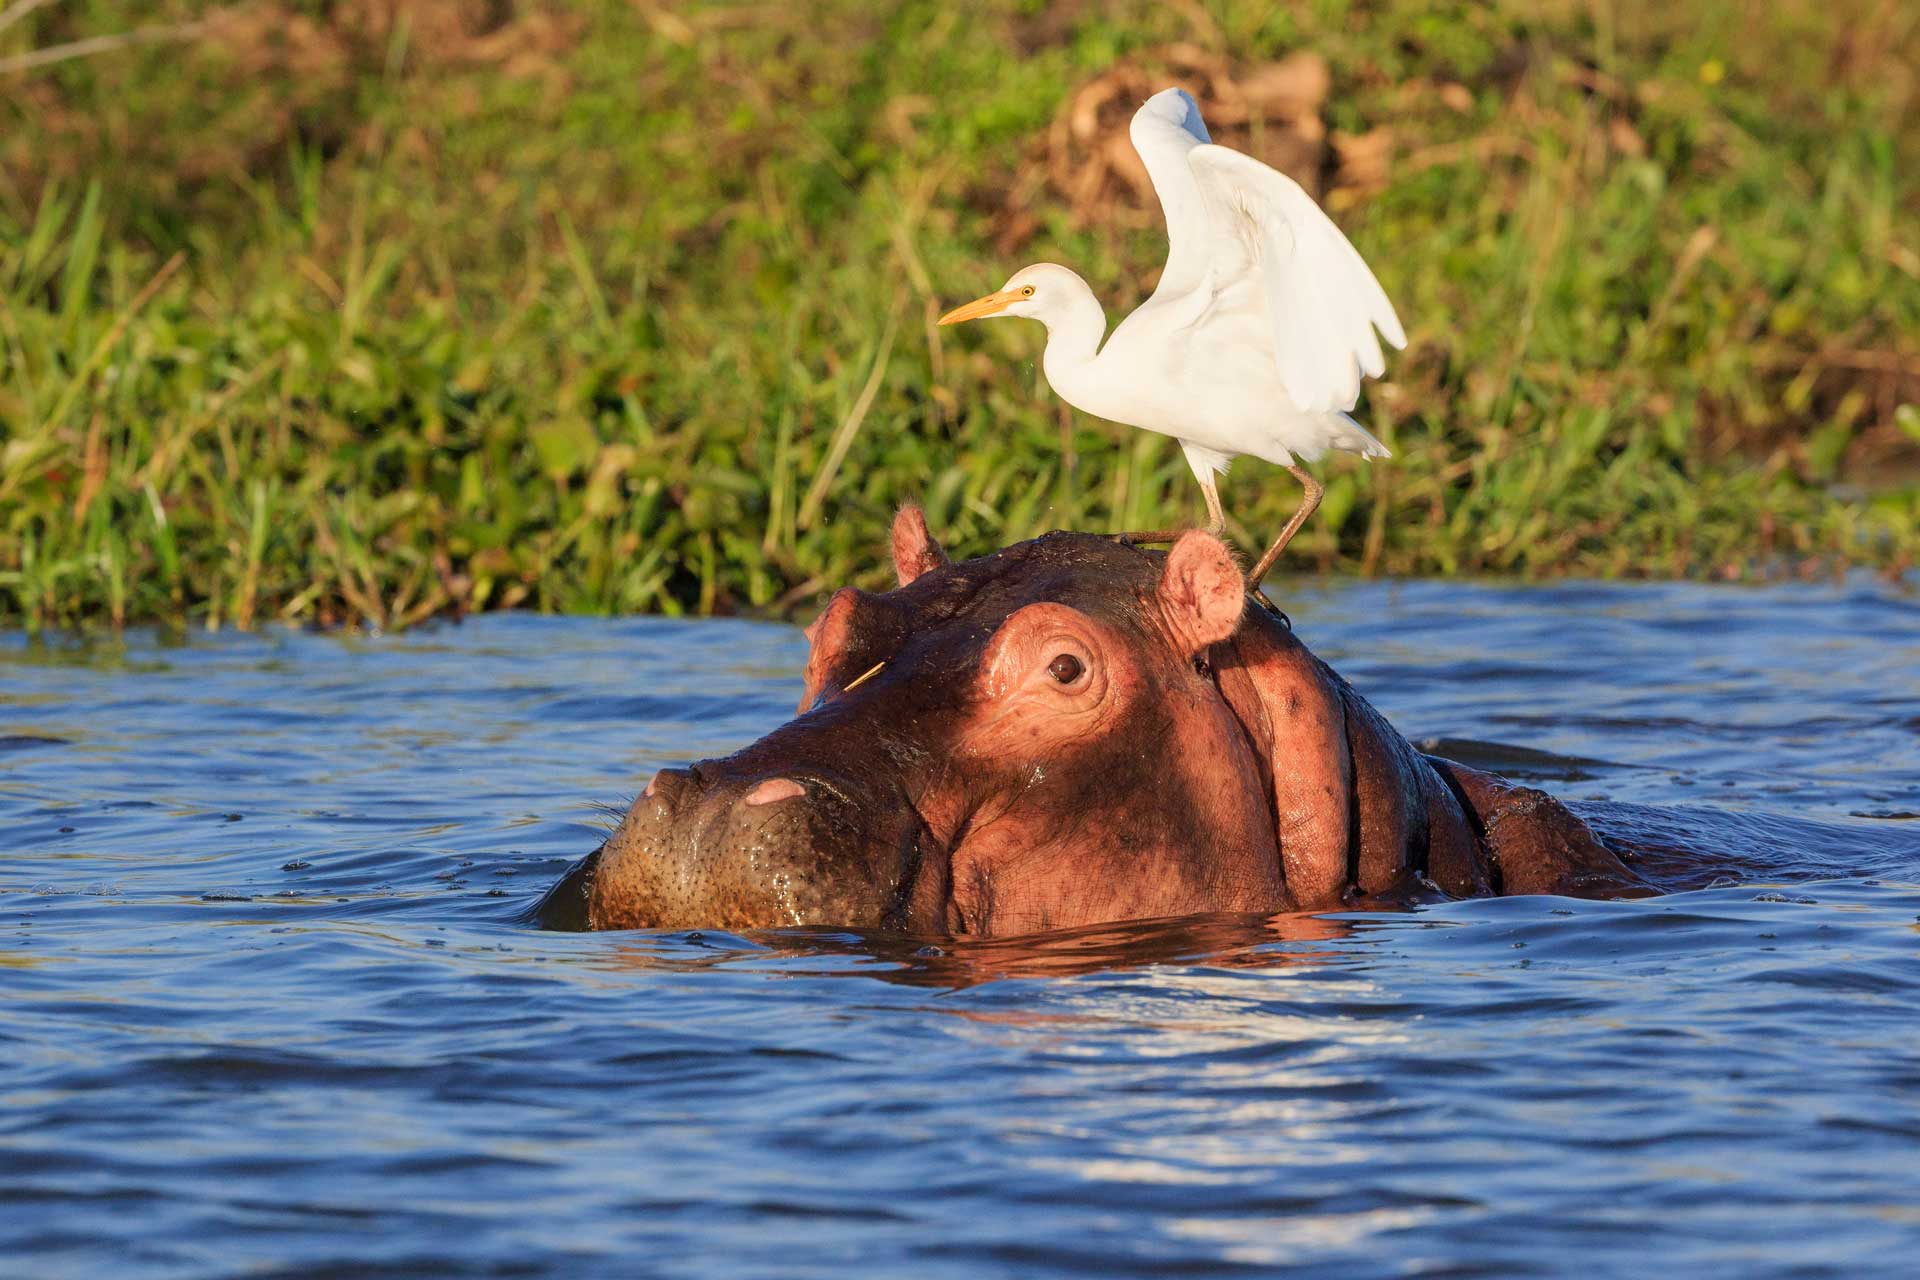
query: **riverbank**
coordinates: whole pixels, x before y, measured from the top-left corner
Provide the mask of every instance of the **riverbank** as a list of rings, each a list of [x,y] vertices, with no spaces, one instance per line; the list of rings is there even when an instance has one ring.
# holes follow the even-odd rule
[[[768,8],[520,3],[470,27],[456,6],[171,6],[161,37],[8,75],[0,119],[0,623],[357,621],[397,626],[443,612],[513,606],[573,612],[784,612],[877,572],[891,510],[917,499],[955,553],[974,553],[1053,527],[1120,528],[1199,518],[1199,496],[1173,444],[1065,411],[1037,377],[1037,327],[937,331],[932,318],[1037,258],[1075,264],[1118,317],[1150,291],[1165,241],[1115,142],[1140,88],[1178,81],[1195,87],[1221,139],[1282,164],[1319,192],[1395,298],[1411,339],[1359,410],[1395,459],[1321,464],[1328,501],[1295,545],[1295,564],[1340,573],[1734,577],[1913,564],[1920,548],[1920,141],[1914,128],[1916,20],[1894,4],[1784,4],[1762,28],[1703,0],[1574,12],[1540,2],[1465,7],[1445,20],[1410,2],[1289,14],[1141,4],[1029,14],[1020,5]],[[1298,497],[1284,473],[1248,461],[1224,485],[1241,546],[1276,528]],[[58,5],[0,31],[0,60],[114,32],[112,6]]]

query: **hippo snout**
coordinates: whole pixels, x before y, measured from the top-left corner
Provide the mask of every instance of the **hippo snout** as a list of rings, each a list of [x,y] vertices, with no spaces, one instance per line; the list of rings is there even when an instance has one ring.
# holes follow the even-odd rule
[[[588,916],[594,928],[761,928],[794,926],[823,921],[880,923],[894,905],[902,879],[912,871],[901,833],[873,829],[883,810],[850,802],[845,788],[810,775],[741,768],[724,761],[659,770],[600,852],[586,891]]]
[[[677,803],[685,789],[699,786],[699,765],[692,768],[668,768],[658,771],[645,788],[643,798],[671,806]],[[741,802],[750,807],[756,807],[806,795],[806,788],[801,782],[785,777],[772,777],[749,785],[741,796]]]

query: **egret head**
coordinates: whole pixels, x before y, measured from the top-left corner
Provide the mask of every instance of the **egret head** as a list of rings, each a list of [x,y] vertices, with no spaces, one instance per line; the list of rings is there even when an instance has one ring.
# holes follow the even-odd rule
[[[1144,103],[1136,117],[1136,123],[1143,117],[1151,117],[1187,131],[1203,141],[1210,140],[1197,102],[1184,88],[1172,87],[1156,93]]]
[[[1008,279],[1001,289],[952,310],[939,319],[940,326],[976,319],[1009,316],[1035,318],[1050,324],[1071,314],[1092,298],[1091,290],[1077,274],[1064,267],[1049,262],[1025,266]]]

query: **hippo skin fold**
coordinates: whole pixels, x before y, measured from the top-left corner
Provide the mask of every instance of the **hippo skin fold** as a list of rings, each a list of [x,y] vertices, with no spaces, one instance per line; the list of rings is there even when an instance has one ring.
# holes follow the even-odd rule
[[[1507,894],[1636,897],[1656,890],[1552,796],[1416,750],[1276,616],[1250,603],[1226,545],[1198,530],[1160,554],[1089,534],[1054,533],[966,562],[950,563],[913,506],[892,527],[897,590],[839,590],[812,626],[800,715],[729,757],[659,772],[602,847],[571,869],[534,910],[539,923],[569,929],[844,927],[950,935],[1007,935],[1204,912],[1271,913],[1401,906],[1414,901]]]

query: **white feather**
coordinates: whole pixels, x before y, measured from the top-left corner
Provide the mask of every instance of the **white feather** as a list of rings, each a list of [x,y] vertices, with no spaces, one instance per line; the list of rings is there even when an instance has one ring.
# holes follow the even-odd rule
[[[1169,229],[1169,256],[1156,292],[1182,293],[1198,285],[1205,276],[1207,252],[1198,217],[1201,196],[1187,157],[1193,149],[1211,141],[1196,103],[1183,89],[1172,88],[1154,95],[1134,114],[1129,127],[1130,140],[1146,167]]]
[[[1356,405],[1362,376],[1379,376],[1385,365],[1375,329],[1397,348],[1405,347],[1405,334],[1389,300],[1362,258],[1336,226],[1295,181],[1252,158],[1210,143],[1189,148],[1186,160],[1195,177],[1201,223],[1185,228],[1183,239],[1210,244],[1204,287],[1219,295],[1253,275],[1265,299],[1280,376],[1295,407],[1310,412],[1347,411]]]

